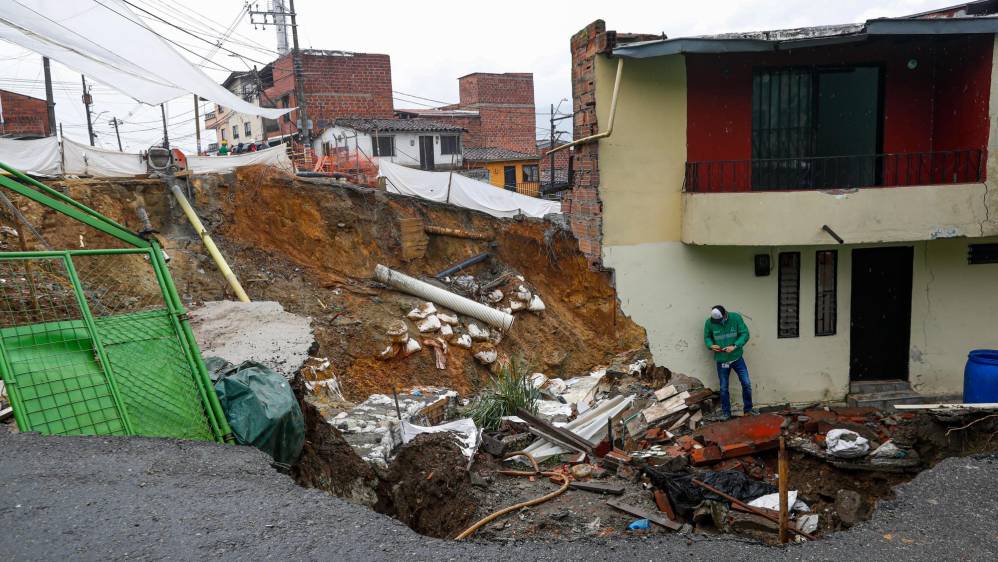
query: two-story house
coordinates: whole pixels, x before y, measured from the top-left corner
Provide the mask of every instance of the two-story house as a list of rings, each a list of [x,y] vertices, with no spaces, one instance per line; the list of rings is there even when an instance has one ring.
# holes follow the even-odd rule
[[[624,311],[646,328],[656,362],[717,387],[714,364],[701,335],[710,306],[720,304],[744,314],[753,335],[745,350],[757,398],[762,404],[840,399],[880,388],[899,391],[886,397],[905,397],[913,390],[926,395],[960,395],[967,351],[998,346],[998,189],[992,185],[998,171],[995,69],[998,21],[989,1],[931,13],[848,25],[678,38],[618,34],[597,21],[572,37],[575,132],[575,166],[570,211],[572,227],[593,264],[611,268]]]
[[[209,145],[209,152],[216,152],[219,144],[224,140],[233,149],[241,144],[246,145],[262,143],[272,145],[281,143],[280,131],[277,121],[233,111],[233,110],[216,104],[215,108],[204,116],[206,129],[214,129],[216,134],[216,142]],[[273,103],[267,103],[262,98],[261,85],[269,72],[269,67],[259,72],[254,70],[231,73],[221,85],[248,102],[258,105],[272,107]]]

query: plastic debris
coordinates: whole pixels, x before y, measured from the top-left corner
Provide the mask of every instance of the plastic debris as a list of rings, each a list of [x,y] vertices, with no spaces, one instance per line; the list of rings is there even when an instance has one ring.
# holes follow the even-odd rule
[[[420,344],[417,340],[411,338],[407,340],[405,347],[405,355],[408,356],[421,350],[422,348]]]
[[[441,329],[441,323],[438,316],[431,314],[417,324],[417,328],[421,334],[422,333],[432,332]]]
[[[639,519],[632,522],[628,525],[628,530],[646,530],[650,529],[650,521],[647,519]]]
[[[528,307],[527,307],[529,311],[535,312],[544,311],[546,307],[539,295],[534,295],[530,300]]]
[[[481,326],[473,322],[468,324],[468,335],[475,341],[486,341],[489,339],[490,333],[489,329]]]
[[[458,316],[439,312],[436,315],[436,316],[442,324],[457,325],[460,323]]]
[[[498,358],[498,354],[496,350],[492,349],[485,349],[487,350],[480,351],[474,354],[474,356],[481,364],[488,365],[495,362]]]
[[[386,333],[391,342],[400,343],[404,343],[408,338],[408,326],[405,321],[399,320],[387,328]]]
[[[857,433],[853,431],[845,429],[832,429],[826,435],[826,445],[827,451],[830,455],[841,458],[856,458],[864,456],[869,452],[869,444],[868,440]]]
[[[436,313],[436,306],[431,302],[425,302],[410,311],[407,315],[408,318],[415,320],[421,320],[432,314]]]
[[[797,521],[797,529],[805,533],[814,533],[818,528],[819,518],[819,514],[808,514],[799,517]]]
[[[528,304],[522,301],[514,300],[510,302],[509,308],[511,312],[515,312],[527,309],[528,308]]]
[[[513,296],[514,299],[524,302],[529,302],[531,299],[531,292],[522,285],[520,285],[514,293]]]
[[[498,303],[503,300],[504,295],[502,291],[497,288],[486,295],[485,300],[490,303],[494,304]]]
[[[446,339],[450,339],[454,334],[453,329],[450,324],[442,324],[440,331],[441,336]]]
[[[462,334],[455,340],[454,344],[458,346],[469,350],[472,346],[472,338],[467,334]]]

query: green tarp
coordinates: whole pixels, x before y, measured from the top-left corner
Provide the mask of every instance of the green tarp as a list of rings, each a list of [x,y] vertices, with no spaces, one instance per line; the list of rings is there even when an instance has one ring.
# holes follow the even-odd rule
[[[304,443],[304,418],[290,385],[283,377],[262,364],[247,361],[235,366],[215,356],[205,361],[215,383],[214,387],[226,417],[239,443],[253,446],[272,456],[276,463],[291,465],[297,460]]]

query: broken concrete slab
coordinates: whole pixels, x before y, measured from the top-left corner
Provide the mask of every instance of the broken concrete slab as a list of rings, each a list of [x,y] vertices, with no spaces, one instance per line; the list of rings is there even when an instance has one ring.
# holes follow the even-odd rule
[[[310,349],[315,343],[310,318],[286,312],[280,303],[271,301],[242,302],[230,301],[211,301],[189,312],[190,323],[203,356],[218,356],[236,365],[246,361],[256,361],[291,379],[303,366],[308,359]]]

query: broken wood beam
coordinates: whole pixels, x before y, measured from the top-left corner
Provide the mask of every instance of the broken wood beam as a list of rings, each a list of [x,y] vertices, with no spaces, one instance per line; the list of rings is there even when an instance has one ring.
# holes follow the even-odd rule
[[[593,455],[593,445],[585,439],[569,430],[556,427],[546,421],[539,418],[523,408],[518,408],[515,414],[530,426],[545,434],[557,437],[557,440],[573,444],[573,448],[583,451],[590,455]]]
[[[668,519],[675,521],[678,519],[674,511],[669,498],[665,492],[657,488],[654,492],[654,497],[656,505],[660,511],[664,513]]]
[[[623,495],[625,489],[623,485],[591,482],[573,481],[570,485],[571,489],[581,490],[595,493],[615,495]]]
[[[651,522],[672,530],[677,531],[681,529],[683,525],[679,522],[671,519],[662,514],[657,514],[639,507],[624,503],[618,500],[608,500],[607,505],[621,511],[642,519],[647,519]]]
[[[470,231],[454,228],[426,225],[423,230],[429,234],[441,235],[459,238],[488,241],[495,238],[494,233],[488,232],[478,232]]]

